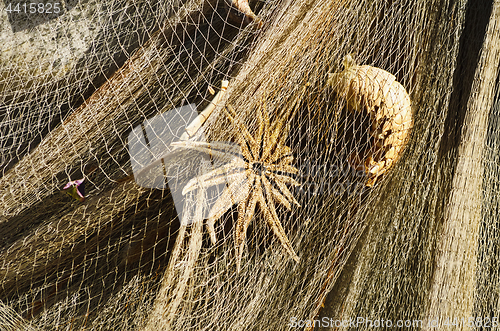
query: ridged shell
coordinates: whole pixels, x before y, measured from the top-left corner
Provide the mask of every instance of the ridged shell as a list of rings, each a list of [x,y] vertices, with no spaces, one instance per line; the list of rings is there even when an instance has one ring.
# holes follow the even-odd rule
[[[374,138],[374,142],[370,149],[363,155],[351,155],[349,161],[354,168],[365,171],[368,177],[367,186],[373,186],[379,177],[387,171],[398,159],[401,155],[407,142],[413,123],[410,97],[404,87],[397,81],[395,76],[382,69],[367,65],[360,66],[355,63],[351,56],[347,55],[344,60],[345,69],[339,73],[329,74],[328,83],[339,96],[345,98],[347,102],[348,109],[352,111],[365,112],[369,114],[372,122],[370,133]]]
[[[224,5],[228,11],[228,15],[231,20],[238,24],[244,23],[242,24],[246,25],[252,22],[255,22],[258,28],[261,28],[263,24],[262,20],[253,12],[249,5],[248,0],[224,0]]]

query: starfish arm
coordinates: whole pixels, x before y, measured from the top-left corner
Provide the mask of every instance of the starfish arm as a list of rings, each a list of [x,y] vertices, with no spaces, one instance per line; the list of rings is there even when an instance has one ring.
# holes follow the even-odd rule
[[[262,157],[262,161],[270,163],[274,163],[273,159],[280,156],[280,153],[272,153],[276,150],[278,137],[281,133],[275,131],[273,132],[272,132],[268,139],[267,145],[265,150],[263,152]]]
[[[255,185],[255,191],[249,193],[248,205],[247,203],[247,199],[241,201],[238,206],[238,222],[237,222],[234,235],[235,235],[235,242],[236,260],[237,272],[240,273],[241,262],[246,236],[246,232],[251,221],[253,217],[258,199],[261,189],[260,185]],[[255,181],[258,181],[257,177],[254,177]]]
[[[286,183],[281,180],[282,179],[274,178],[274,182],[275,182],[279,189],[285,196],[288,200],[295,204],[299,207],[301,207],[297,200],[295,199],[293,195],[285,184]],[[290,178],[285,176],[281,176],[284,178],[287,178],[292,179]]]
[[[281,130],[285,121],[286,121],[286,118],[284,117],[280,126],[278,132],[280,132],[280,133],[277,138],[276,147],[277,149],[285,147],[289,149],[291,148],[287,146],[286,145],[286,141],[288,137],[288,133],[290,128],[290,124],[286,124],[284,125],[285,129],[283,130]]]
[[[292,164],[292,163],[294,159],[293,154],[291,148],[285,145],[279,145],[273,150],[265,160],[266,163],[271,164],[276,164],[281,165]]]
[[[271,178],[276,182],[280,181],[286,184],[289,184],[295,186],[300,186],[301,184],[291,177],[284,175],[279,174],[272,172],[266,172],[266,175]]]
[[[266,169],[270,171],[271,172],[283,172],[292,174],[296,174],[298,173],[298,169],[293,166],[289,165],[281,165],[271,164],[266,166]]]
[[[255,156],[259,159],[263,159],[263,154],[268,150],[269,138],[269,126],[270,128],[269,120],[269,116],[265,108],[265,101],[263,101],[261,106],[258,108],[257,113],[258,130],[257,132],[256,143],[253,147],[253,152]]]
[[[225,187],[221,195],[216,202],[209,212],[209,216],[206,224],[212,245],[215,245],[217,241],[216,237],[215,226],[215,221],[221,217],[225,212],[231,208],[234,203],[231,198],[231,192],[229,187]]]
[[[278,153],[273,153],[274,150],[278,150],[281,148],[286,148],[291,149],[285,145],[288,134],[290,128],[289,124],[284,125],[288,119],[288,115],[286,112],[281,118],[281,120],[274,122],[270,129],[271,135],[269,138],[268,148],[263,155],[262,159],[265,161],[269,161],[270,163],[274,163],[276,159],[276,155],[283,155]],[[285,126],[284,130],[281,129]]]
[[[236,113],[232,106],[228,105],[227,109],[223,108],[227,116],[230,120],[237,128],[241,134],[236,135],[237,142],[240,146],[243,154],[247,160],[254,160],[256,155],[251,153],[251,146],[255,146],[256,142],[254,138],[240,120],[236,117]]]
[[[231,162],[225,165],[211,171],[207,173],[191,179],[184,187],[182,193],[184,195],[189,192],[198,188],[203,187],[207,188],[211,186],[227,183],[231,183],[245,177],[245,170],[246,164],[242,159],[236,158]]]
[[[266,176],[262,176],[262,181],[267,192],[270,192],[275,199],[280,203],[286,207],[290,212],[291,210],[291,206],[289,201],[275,188],[273,186],[267,178]]]
[[[281,140],[286,140],[286,134],[284,137],[283,133],[278,130],[272,132],[268,139],[267,147],[264,152],[262,156],[262,160],[269,163],[275,163],[278,158],[290,153],[291,151],[290,147],[286,146],[284,141]]]
[[[249,193],[249,188],[247,178],[243,176],[242,180],[234,181],[230,185],[225,187],[222,193],[210,210],[208,217],[207,224],[208,229],[209,227],[209,232],[211,232],[211,240],[214,245],[216,242],[214,227],[214,222],[218,219],[228,210],[235,204],[247,198]]]
[[[283,165],[292,164],[292,163],[294,159],[293,154],[284,152],[285,153],[276,153],[281,155],[276,156],[274,161],[268,163],[273,164],[277,164],[281,166]]]
[[[247,201],[242,199],[238,205],[238,216],[237,225],[235,231],[235,247],[236,263],[237,273],[239,273],[241,269],[241,262],[246,235],[246,229],[242,229],[242,224],[245,223],[245,213]],[[239,238],[243,238],[242,240]]]
[[[266,193],[267,201],[261,193],[259,200],[259,204],[264,215],[266,221],[271,228],[273,232],[278,238],[282,246],[293,259],[297,262],[299,262],[299,258],[293,249],[289,240],[281,224],[275,209],[274,203],[272,197]]]

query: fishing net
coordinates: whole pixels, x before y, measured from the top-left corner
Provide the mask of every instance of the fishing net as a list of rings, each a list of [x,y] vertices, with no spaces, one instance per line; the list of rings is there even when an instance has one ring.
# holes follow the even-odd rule
[[[493,321],[497,311],[498,289],[498,137],[499,88],[498,1],[384,1],[249,1],[186,0],[157,2],[145,0],[83,1],[45,2],[35,14],[7,2],[2,4],[0,99],[0,328],[31,330],[154,330],[336,328],[370,329],[374,325],[337,323],[351,319],[418,321],[407,328],[426,328],[435,318],[463,318],[467,329],[470,317]]]

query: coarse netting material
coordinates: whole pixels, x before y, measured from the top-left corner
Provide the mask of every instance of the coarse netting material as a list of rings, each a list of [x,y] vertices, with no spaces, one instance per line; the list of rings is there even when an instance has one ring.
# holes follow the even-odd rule
[[[279,330],[309,327],[305,320],[357,318],[416,321],[408,329],[428,328],[433,318],[498,318],[498,258],[499,122],[500,1],[377,0],[304,0],[250,1],[251,13],[244,0],[227,0],[82,0],[61,2],[61,13],[53,16],[6,14],[9,2],[2,3],[2,45],[0,63],[0,330]],[[404,115],[414,126],[406,138],[398,130],[396,115],[375,117],[390,111],[387,104],[370,104],[381,96],[358,95],[359,110],[351,109],[349,96],[328,77],[349,67],[349,55],[357,65],[368,65],[391,73],[411,98],[411,111]],[[250,165],[244,150],[260,147],[250,141],[273,136],[283,143],[270,151],[278,160],[269,187],[262,182],[262,199],[256,204],[247,229],[238,272],[237,228],[249,213],[240,202],[252,194],[232,184],[237,167],[226,166],[237,159]],[[194,134],[182,135],[203,109],[214,109]],[[202,182],[202,175],[225,168],[224,181]],[[273,167],[261,161],[250,164],[256,179]],[[212,153],[189,147],[187,142],[212,142]],[[371,324],[341,325],[342,329],[371,329]],[[390,146],[407,145],[395,154],[388,165]],[[209,231],[210,217],[218,207],[220,212],[214,220],[214,233]],[[367,161],[369,155],[382,164],[382,173]],[[380,76],[369,81],[384,89]],[[216,153],[217,142],[223,142],[223,153]],[[323,329],[339,328],[330,321]],[[469,322],[449,329],[469,328]],[[186,189],[194,181],[197,189]]]

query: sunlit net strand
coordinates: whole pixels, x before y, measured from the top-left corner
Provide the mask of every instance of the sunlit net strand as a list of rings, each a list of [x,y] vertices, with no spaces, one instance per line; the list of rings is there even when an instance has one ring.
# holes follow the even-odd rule
[[[67,204],[59,220],[44,215],[45,232],[52,225],[67,223],[67,227],[59,229],[60,242],[68,247],[85,247],[90,251],[80,256],[82,262],[60,269],[73,271],[81,278],[66,284],[65,276],[45,278],[41,287],[51,292],[59,282],[63,294],[61,298],[47,300],[46,307],[30,321],[51,327],[55,325],[72,325],[70,320],[76,317],[75,325],[83,325],[89,329],[123,328],[146,325],[166,266],[140,268],[150,250],[158,250],[154,255],[157,260],[166,260],[175,239],[177,222],[167,192],[150,191],[137,188],[133,181],[114,189],[111,183],[130,173],[125,136],[136,124],[160,112],[174,107],[194,93],[203,94],[205,100],[212,98],[197,85],[211,85],[218,89],[220,77],[229,73],[222,50],[214,47],[221,69],[209,64],[195,68],[206,72],[195,77],[186,73],[194,66],[186,58],[176,57],[162,72],[160,68],[137,85],[144,87],[144,92],[133,95],[132,100],[117,105],[125,115],[112,117],[110,128],[98,126],[101,132],[85,144],[98,147],[92,159],[101,167],[92,180],[103,193],[94,189],[95,199],[89,198],[86,206]],[[266,316],[260,322],[270,327],[283,328],[283,311],[288,316],[307,314],[315,303],[329,269],[334,249],[348,251],[356,238],[355,234],[342,236],[345,230],[360,224],[362,219],[350,218],[356,211],[356,203],[367,203],[356,194],[345,199],[329,191],[314,198],[300,197],[303,207],[294,209],[289,213],[282,208],[278,212],[286,226],[285,230],[304,263],[297,266],[283,252],[259,215],[254,219],[247,235],[248,246],[244,254],[242,276],[234,273],[233,233],[228,225],[235,222],[237,214],[229,211],[218,223],[219,243],[213,248],[205,239],[174,323],[174,329],[196,329],[201,324],[213,329],[217,327],[213,320],[236,329],[256,327],[262,315],[262,307],[266,307]],[[306,100],[300,104],[292,122],[296,131],[290,133],[289,142],[293,146],[297,164],[326,162],[349,152],[343,144],[353,140],[348,131],[329,131],[337,124],[347,124],[342,102],[330,97],[323,85],[325,73],[339,70],[341,60],[346,53],[357,53],[357,61],[383,67],[397,75],[405,86],[410,86],[415,60],[416,39],[400,45],[388,39],[387,28],[398,24],[400,17],[375,2],[351,3],[346,1],[331,10],[335,19],[326,20],[321,37],[310,31],[305,36],[312,38],[302,44],[296,41],[304,37],[300,29],[280,48],[268,49],[270,59],[262,61],[269,67],[251,78],[265,86],[267,108],[275,120],[297,95]],[[255,128],[252,112],[262,101],[262,89],[253,96],[257,83],[236,91],[229,99],[250,128]],[[231,139],[232,131],[220,112],[209,122],[212,138]],[[97,270],[112,279],[111,292],[105,289],[95,290],[100,278],[92,280],[89,275]],[[8,302],[25,314],[39,298],[26,294],[21,305],[14,300]],[[29,194],[37,188],[29,188],[20,196],[30,196],[26,209],[45,198],[42,194],[34,198]],[[373,35],[368,27],[381,12],[392,18],[374,27]],[[150,225],[173,229],[156,235],[142,229]],[[346,178],[327,179],[328,173],[322,173],[320,179],[340,182],[345,181],[347,188],[355,185]],[[101,260],[118,264],[119,273],[103,268]],[[200,58],[210,47],[193,47],[188,50]],[[74,174],[74,162],[62,162],[68,177]],[[329,18],[325,7],[317,7],[316,19]],[[419,27],[423,24],[422,19],[406,32],[416,38]],[[125,84],[116,88],[115,93],[134,92],[134,88]],[[87,158],[80,149],[84,144],[74,143],[75,155]],[[314,53],[307,52],[317,41],[324,42]],[[106,232],[102,242],[91,236],[99,232]],[[406,8],[411,4],[397,2],[392,7]],[[17,243],[20,250],[29,248],[29,242]],[[58,258],[47,257],[46,262],[50,267]],[[140,252],[133,263],[131,252],[135,249]],[[39,276],[26,274],[24,278],[29,282]],[[95,125],[100,125],[96,115],[88,120]],[[49,164],[47,174],[40,174],[40,179],[52,175]],[[20,281],[15,283],[20,290],[28,285]],[[246,40],[242,38],[233,43],[237,47]],[[229,58],[233,63],[238,51],[234,51]],[[24,261],[35,261],[35,257],[29,254]],[[281,28],[276,22],[273,30],[278,34]],[[400,70],[396,64],[401,58],[404,63]],[[61,186],[62,178],[49,191]],[[155,58],[161,58],[165,53],[153,53]],[[277,11],[268,8],[269,18]],[[312,86],[301,94],[308,81]],[[20,270],[22,266],[10,266],[11,270]],[[35,243],[40,239],[32,235],[31,241]],[[184,280],[175,277],[174,285]],[[352,133],[360,130],[355,127],[350,127]],[[141,239],[152,242],[140,245]],[[105,100],[97,104],[105,108]],[[330,145],[339,146],[340,153]],[[52,246],[43,250],[56,251]],[[149,89],[150,84],[160,86]],[[382,52],[374,44],[387,51]]]
[[[33,103],[29,109],[30,114],[35,118],[39,120],[50,119],[52,126],[64,116],[63,112],[59,113],[61,104],[63,105],[72,98],[70,92],[76,90],[71,87],[78,88],[85,88],[89,81],[93,80],[98,73],[94,68],[101,62],[101,66],[110,67],[105,63],[110,61],[110,57],[105,54],[116,54],[117,47],[110,48],[108,43],[104,43],[104,48],[98,49],[91,50],[87,57],[90,59],[95,57],[100,58],[99,62],[93,64],[90,62],[84,67],[77,70],[84,70],[86,77],[82,79],[75,81],[71,76],[62,78],[59,84],[64,84],[68,87],[55,92],[49,92],[56,85],[52,82],[45,82],[41,79],[40,83],[47,87],[48,91],[40,93],[43,89],[36,83],[39,77],[33,77],[28,80],[33,83],[30,88],[24,91],[27,93],[33,93],[33,97],[47,99],[48,104],[40,103],[41,100]],[[21,142],[34,140],[29,130],[24,132],[27,134],[19,139]],[[37,113],[37,107],[44,108],[49,108],[54,114],[49,116],[43,112]],[[18,90],[15,93],[20,97],[26,97],[26,94]],[[43,131],[47,127],[44,125],[40,125],[40,133],[44,135]],[[103,40],[95,39],[93,45],[99,45]],[[18,144],[11,145],[13,149],[17,148]],[[25,151],[18,155],[21,157],[27,152]],[[26,67],[31,66],[27,62]],[[121,46],[129,47],[126,44]],[[15,113],[17,118],[19,113]],[[11,63],[11,61],[6,62]]]

